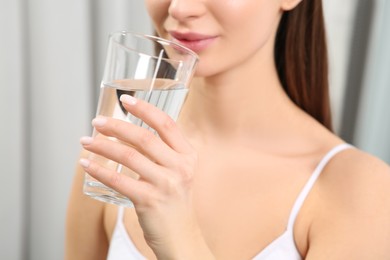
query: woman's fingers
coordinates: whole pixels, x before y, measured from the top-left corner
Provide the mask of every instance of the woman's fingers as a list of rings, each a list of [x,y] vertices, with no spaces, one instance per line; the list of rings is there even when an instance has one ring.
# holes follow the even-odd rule
[[[173,119],[163,112],[154,106],[142,100],[135,99],[134,97],[127,95],[121,95],[120,99],[123,105],[128,112],[144,121],[144,122],[157,131],[162,140],[173,149],[180,153],[185,153],[192,152],[192,148],[182,135]]]
[[[106,168],[93,161],[83,158],[79,162],[86,172],[94,178],[98,180],[107,186],[117,191],[123,195],[129,198],[135,205],[141,203],[149,196],[153,193],[153,189],[151,185],[146,182],[140,181]]]
[[[84,148],[92,153],[100,155],[108,159],[116,162],[136,172],[140,177],[139,182],[150,185],[151,191],[155,188],[153,193],[146,196],[142,194],[137,196],[143,196],[142,201],[149,205],[157,198],[159,197],[158,201],[163,201],[167,198],[174,197],[181,197],[181,195],[188,193],[192,184],[194,170],[196,163],[195,158],[191,155],[181,156],[177,156],[178,163],[175,167],[171,168],[164,167],[151,161],[140,153],[135,149],[115,140],[111,140],[106,137],[98,134],[95,138],[89,137],[82,137],[80,141]],[[128,189],[133,182],[138,180],[125,174],[116,172],[115,167],[110,167],[102,162],[98,163],[98,159],[92,158],[88,160],[84,158],[80,163],[86,170],[93,177],[115,190],[132,199],[126,191],[126,186]]]
[[[161,165],[168,166],[172,165],[175,161],[174,159],[176,154],[173,150],[158,137],[150,131],[119,119],[104,117],[99,116],[92,121],[93,125],[98,132],[106,136],[115,137],[123,142],[132,146],[149,158],[153,161]]]
[[[93,153],[98,154],[113,161],[117,162],[139,174],[141,178],[146,180],[152,183],[156,183],[164,168],[153,162],[140,153],[134,148],[130,146],[121,143],[115,140],[111,140],[106,137],[98,134],[95,138],[89,137],[83,137],[79,140],[85,149]]]

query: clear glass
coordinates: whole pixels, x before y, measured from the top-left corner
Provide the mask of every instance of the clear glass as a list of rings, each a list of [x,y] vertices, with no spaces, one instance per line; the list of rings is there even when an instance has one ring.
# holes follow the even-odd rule
[[[110,35],[108,50],[103,78],[101,82],[99,101],[96,114],[119,119],[138,125],[153,131],[150,127],[139,119],[128,113],[120,103],[119,98],[122,94],[127,94],[146,101],[154,105],[165,112],[176,121],[188,91],[189,83],[191,81],[198,58],[194,52],[176,43],[154,36],[136,34],[128,32],[117,32]],[[83,190],[85,194],[98,200],[128,207],[133,207],[132,202],[126,197],[103,184],[86,173]],[[102,165],[115,171],[119,174],[125,174],[137,179],[138,174],[115,162],[98,155],[90,153],[90,158],[98,162]],[[94,128],[93,136],[100,138],[109,138],[97,133]]]

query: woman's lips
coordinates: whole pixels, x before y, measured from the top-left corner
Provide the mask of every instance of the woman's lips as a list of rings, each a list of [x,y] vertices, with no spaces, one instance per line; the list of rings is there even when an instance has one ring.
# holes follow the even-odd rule
[[[195,52],[199,52],[207,48],[217,37],[215,36],[204,35],[196,33],[182,33],[171,31],[170,30],[170,35],[172,36],[174,41],[190,49]]]

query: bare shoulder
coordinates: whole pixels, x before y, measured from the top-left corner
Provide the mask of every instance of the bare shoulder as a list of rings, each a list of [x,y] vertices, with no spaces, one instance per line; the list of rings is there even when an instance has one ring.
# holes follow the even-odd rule
[[[390,167],[384,162],[377,158],[358,149],[347,149],[336,155],[325,168],[320,177],[315,191],[316,197],[316,209],[310,229],[309,235],[310,245],[306,259],[390,259]]]
[[[382,197],[382,199],[387,199],[390,194],[390,166],[378,158],[371,155],[358,149],[347,149],[336,155],[328,164],[325,168],[319,180],[320,186],[324,192],[328,192],[338,197],[338,199],[347,199],[352,201],[357,200],[358,204],[364,206],[365,202],[375,203],[370,200],[376,200]]]

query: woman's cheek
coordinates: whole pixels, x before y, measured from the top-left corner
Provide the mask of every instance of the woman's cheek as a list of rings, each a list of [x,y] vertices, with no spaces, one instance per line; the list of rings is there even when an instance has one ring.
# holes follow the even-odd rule
[[[150,17],[153,21],[153,24],[156,26],[163,24],[163,18],[167,16],[169,7],[171,0],[145,0],[145,3],[146,9]]]

